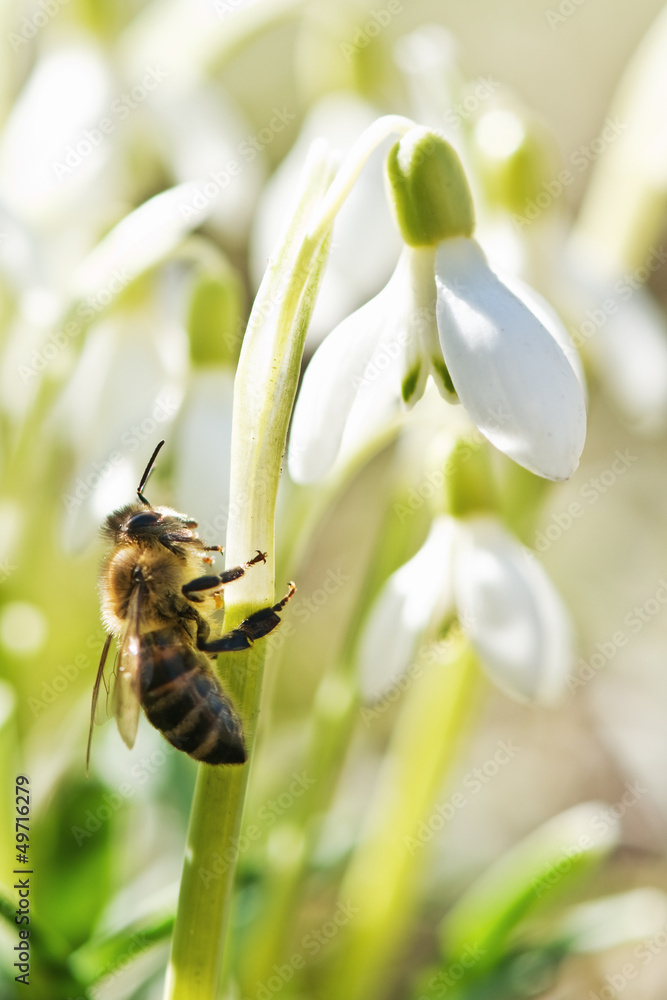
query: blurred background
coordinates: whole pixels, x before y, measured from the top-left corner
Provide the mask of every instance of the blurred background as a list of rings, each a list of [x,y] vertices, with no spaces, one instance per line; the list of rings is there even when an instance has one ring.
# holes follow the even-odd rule
[[[494,265],[533,284],[561,313],[587,365],[590,430],[581,466],[571,481],[554,487],[495,462],[508,524],[535,551],[572,615],[577,645],[567,697],[555,708],[517,704],[480,676],[434,802],[455,803],[408,854],[394,947],[370,976],[367,996],[662,998],[667,975],[666,822],[667,470],[667,214],[667,25],[659,0],[603,0],[335,3],[310,0],[103,2],[39,0],[0,6],[0,330],[0,762],[0,877],[6,921],[0,925],[0,996],[22,996],[14,977],[15,776],[26,775],[31,793],[32,995],[49,1000],[95,996],[149,1000],[161,997],[196,765],[171,749],[142,718],[135,750],[128,752],[111,722],[94,734],[90,777],[84,773],[90,697],[103,640],[96,579],[103,550],[97,528],[111,509],[130,501],[156,442],[167,441],[146,493],[195,517],[208,544],[224,543],[233,373],[252,300],[291,203],[310,141],[322,134],[342,153],[379,114],[399,113],[441,130],[463,157],[476,201],[480,240]],[[407,520],[390,515],[422,483],[439,419],[429,400],[323,488],[283,483],[278,516],[277,589],[295,578],[299,590],[272,645],[245,824],[256,833],[241,843],[238,888],[221,996],[330,996],[336,960],[354,970],[354,920],[337,907],[376,799],[411,683],[353,699],[315,794],[309,794],[314,725],[335,699],[338,665],[354,660],[368,610],[384,579],[422,545],[434,510],[423,502]],[[601,837],[595,870],[578,873],[547,920],[528,905],[500,906],[492,953],[467,986],[443,940],[442,920],[486,871],[554,817],[590,800],[601,803],[573,824],[572,843],[592,827]],[[383,288],[401,251],[384,196],[381,168],[388,144],[372,157],[334,230],[333,249],[308,339],[307,357],[336,323]],[[502,740],[518,748],[501,767],[495,758]],[[532,498],[524,509],[512,490]]]

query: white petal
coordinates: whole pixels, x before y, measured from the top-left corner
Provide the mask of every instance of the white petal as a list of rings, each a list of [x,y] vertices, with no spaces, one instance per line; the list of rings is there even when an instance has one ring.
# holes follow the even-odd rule
[[[492,273],[479,246],[471,239],[460,237],[443,241],[436,251],[437,321],[444,358],[460,400],[481,432],[500,450],[534,473],[555,480],[567,479],[575,472],[585,442],[586,418],[583,392],[574,371],[554,337],[519,299]]]
[[[401,314],[404,266],[400,263],[391,281],[376,297],[348,317],[333,330],[316,351],[306,370],[295,408],[290,439],[288,456],[290,475],[299,483],[313,482],[327,474],[337,457],[348,419],[358,397],[363,394],[360,408],[373,410],[380,397],[386,398],[387,374],[396,386],[392,396],[399,402],[403,351],[392,322]],[[381,344],[397,343],[397,351],[384,351]]]
[[[367,700],[375,701],[405,673],[416,654],[421,637],[436,615],[443,616],[452,605],[451,577],[451,555],[456,523],[448,517],[439,517],[434,521],[429,534],[421,549],[388,579],[378,596],[368,618],[360,645],[359,664],[362,694]]]
[[[504,284],[527,306],[559,344],[579,381],[585,399],[587,395],[587,388],[584,370],[581,358],[567,329],[554,307],[541,295],[533,288],[518,278],[508,275],[503,271],[500,275]]]
[[[555,702],[564,693],[574,657],[572,629],[568,614],[560,598],[536,557],[511,537],[499,523],[489,518],[476,518],[466,523],[457,543],[454,565],[454,589],[459,618],[489,675],[500,688],[519,701]]]

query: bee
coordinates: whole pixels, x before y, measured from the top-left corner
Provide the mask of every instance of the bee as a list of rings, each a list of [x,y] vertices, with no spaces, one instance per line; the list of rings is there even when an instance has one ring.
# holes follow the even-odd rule
[[[102,618],[108,632],[102,652],[93,692],[86,763],[88,767],[97,703],[111,640],[117,638],[116,664],[112,674],[111,704],[122,739],[132,749],[137,731],[140,705],[151,723],[170,744],[199,761],[211,764],[242,764],[247,760],[242,723],[210,662],[221,652],[243,650],[275,629],[280,622],[279,614],[296,590],[291,582],[286,595],[279,603],[253,613],[234,629],[211,640],[210,612],[223,606],[222,589],[255,564],[266,561],[266,554],[260,551],[246,563],[217,574],[202,575],[202,564],[213,563],[211,552],[222,552],[221,546],[206,546],[196,531],[198,522],[168,507],[152,506],[142,493],[164,441],[158,443],[137,488],[137,500],[109,514],[101,532],[113,546],[102,565],[100,583]]]

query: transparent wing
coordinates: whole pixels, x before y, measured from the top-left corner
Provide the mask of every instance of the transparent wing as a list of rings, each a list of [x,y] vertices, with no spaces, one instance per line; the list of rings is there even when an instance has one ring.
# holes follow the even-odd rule
[[[102,651],[92,695],[91,711],[89,732],[86,756],[86,771],[88,774],[92,739],[94,725],[97,720],[97,709],[100,686],[103,679],[104,669],[112,637],[109,633],[106,638],[104,646]]]
[[[129,748],[133,747],[137,732],[140,707],[140,686],[141,682],[140,665],[140,622],[143,587],[139,584],[131,595],[128,608],[127,627],[120,644],[113,694],[113,709],[120,735]]]

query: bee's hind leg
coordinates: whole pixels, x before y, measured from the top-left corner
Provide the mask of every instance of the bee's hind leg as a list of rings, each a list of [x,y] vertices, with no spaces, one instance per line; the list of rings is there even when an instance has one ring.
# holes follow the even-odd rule
[[[285,597],[273,606],[264,608],[250,615],[235,628],[218,639],[210,642],[200,642],[198,637],[197,647],[204,652],[214,653],[243,650],[251,647],[254,641],[267,635],[279,625],[281,620],[278,614],[292,597],[296,589],[294,583],[290,583]]]

